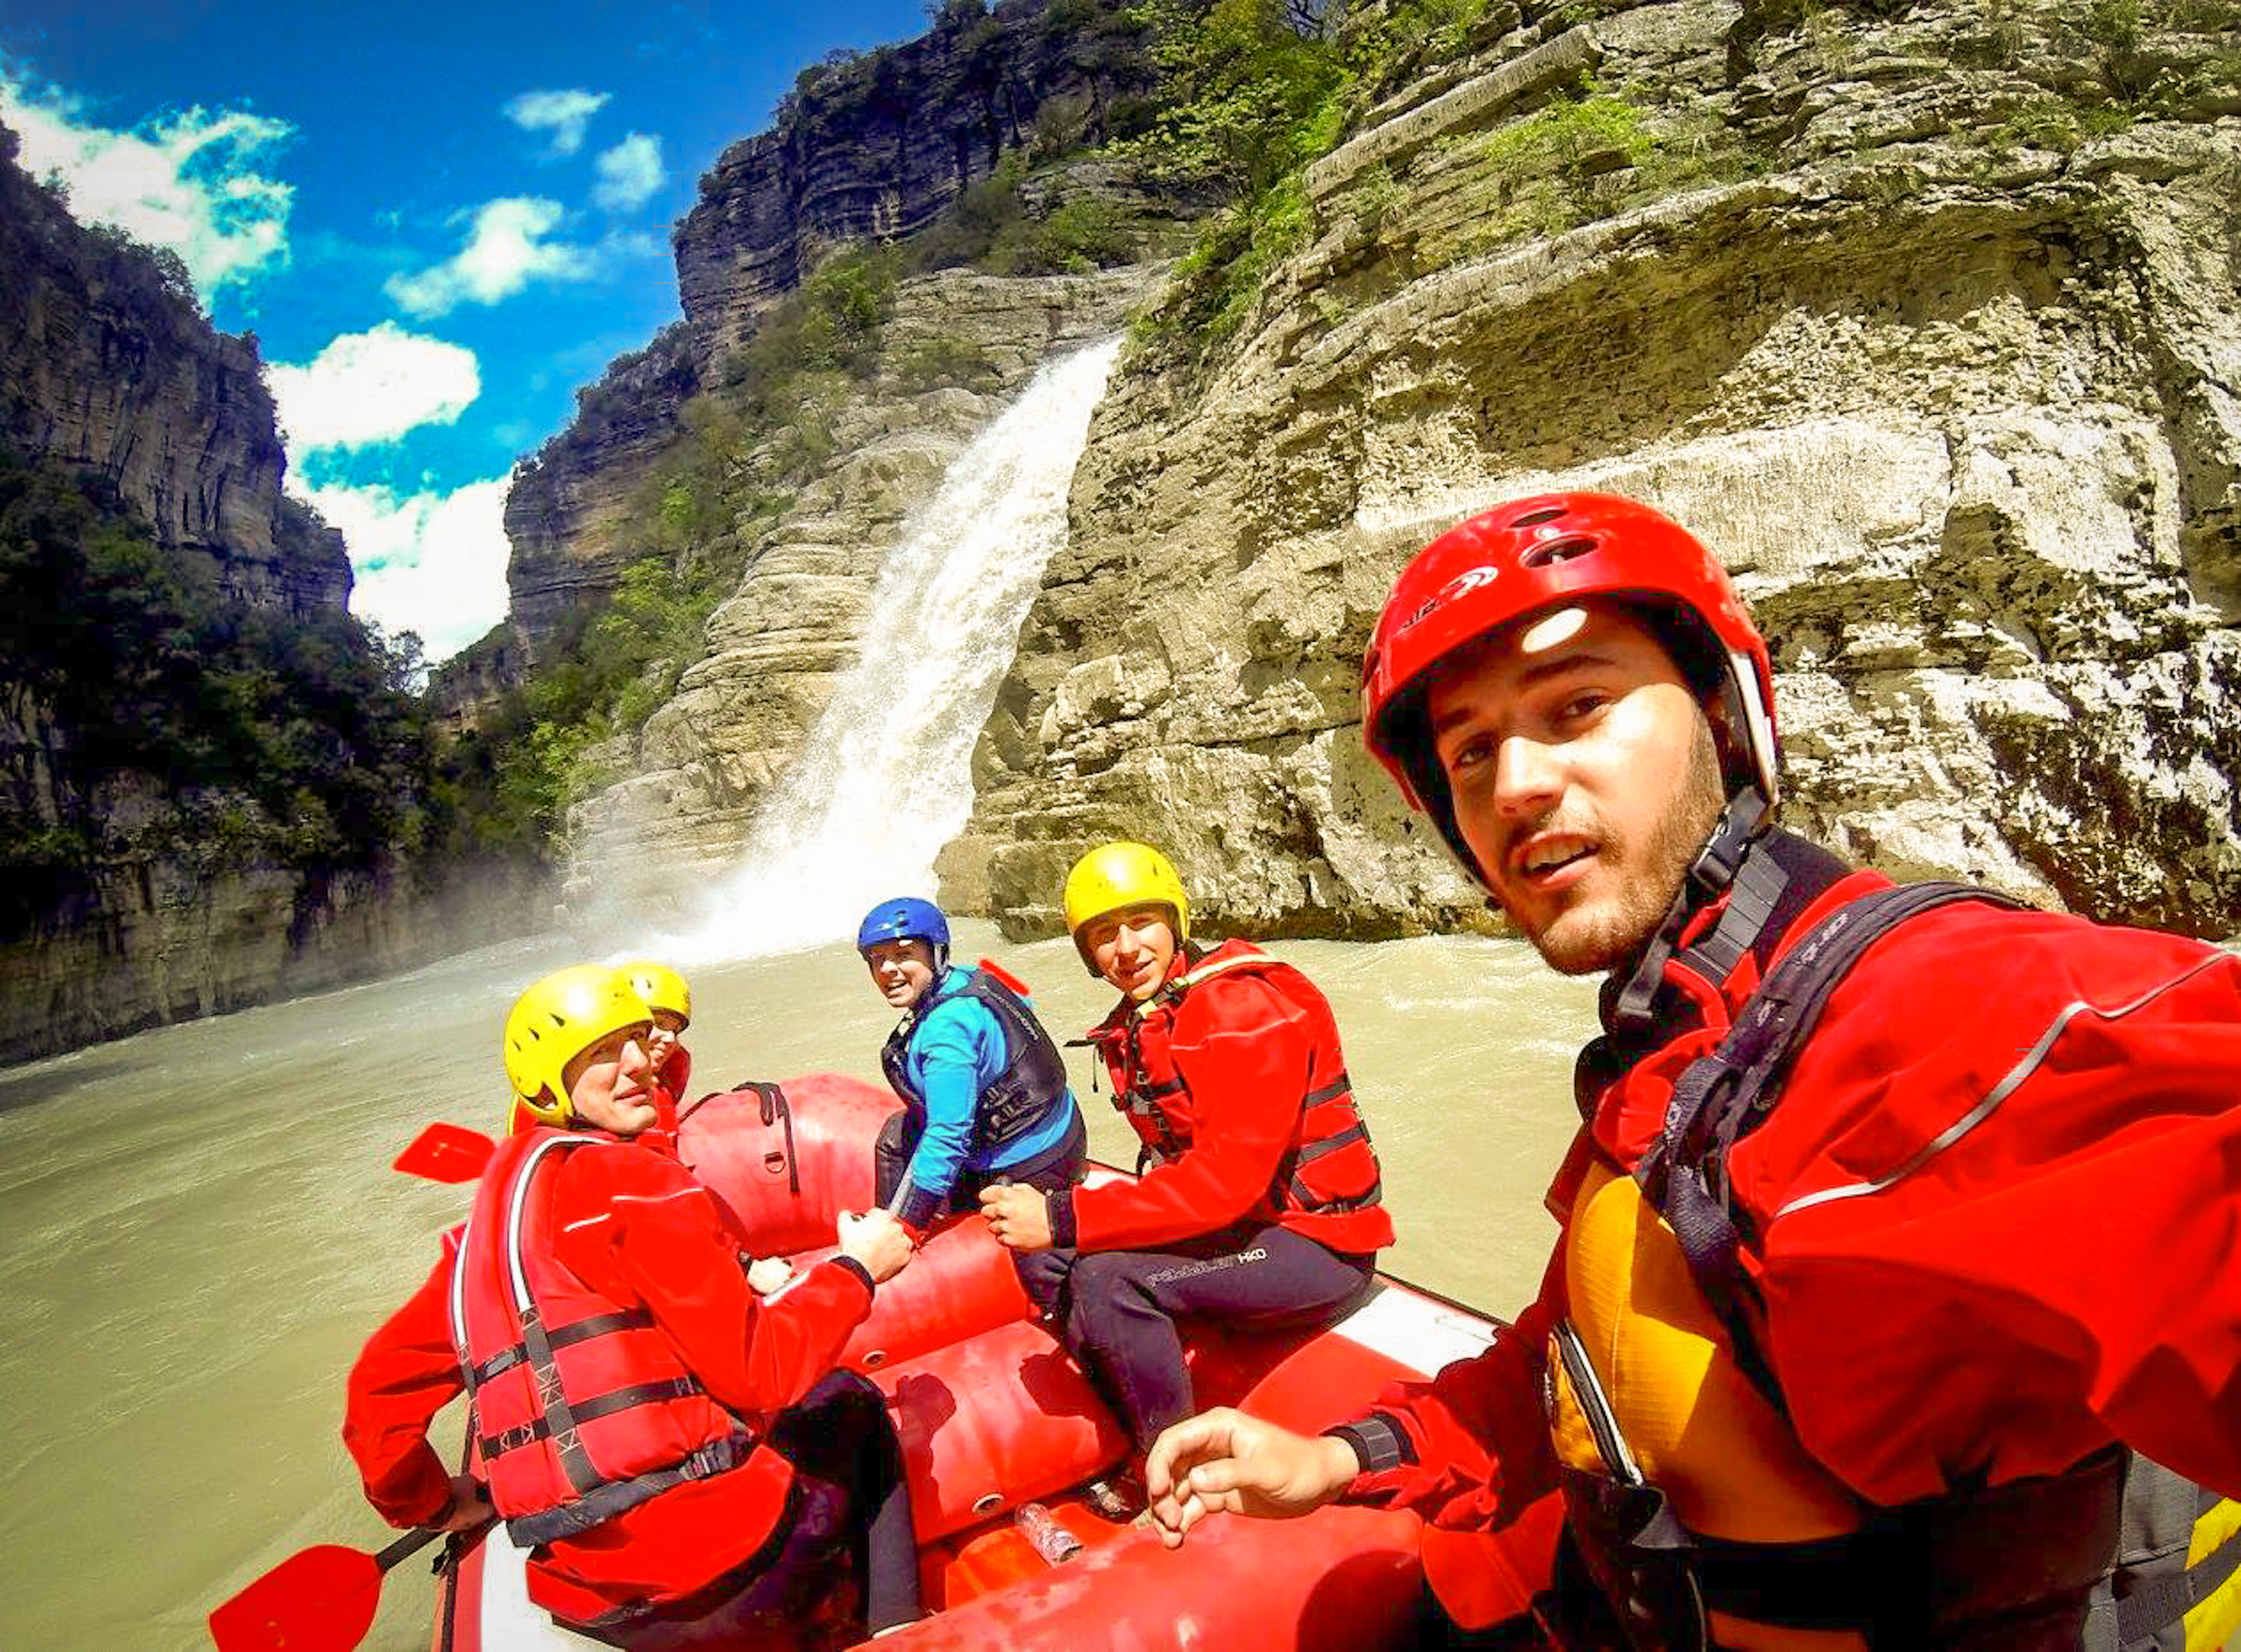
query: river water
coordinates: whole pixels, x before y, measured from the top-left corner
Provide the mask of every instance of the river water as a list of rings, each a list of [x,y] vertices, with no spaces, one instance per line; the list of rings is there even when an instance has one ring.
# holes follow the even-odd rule
[[[139,1036],[0,1074],[0,1295],[13,1320],[0,1361],[0,1642],[12,1648],[178,1648],[197,1644],[209,1608],[301,1547],[324,1541],[378,1548],[387,1531],[363,1504],[338,1435],[344,1373],[365,1336],[425,1274],[440,1230],[463,1215],[470,1190],[413,1182],[385,1168],[396,1151],[431,1119],[497,1128],[505,1095],[498,1037],[506,1006],[527,980],[575,958],[571,943],[551,937],[498,946],[398,978]],[[1530,1296],[1555,1230],[1538,1199],[1569,1133],[1569,1060],[1592,1024],[1590,987],[1551,976],[1518,942],[1435,937],[1377,945],[1287,941],[1273,949],[1308,970],[1334,1000],[1401,1233],[1391,1269],[1502,1314]],[[877,1081],[876,1050],[893,1021],[850,949],[840,943],[789,956],[694,966],[696,1090],[830,1067]],[[987,925],[965,924],[958,955],[993,955],[1029,982],[1057,1035],[1078,1034],[1110,1005],[1062,940],[1012,947]],[[417,1561],[391,1578],[374,1646],[424,1646],[430,1586]],[[1132,1140],[1108,1100],[1081,1090],[1099,1153],[1125,1160]],[[1068,1053],[1080,1087],[1087,1053]]]
[[[1047,558],[1065,539],[1067,487],[1118,341],[1053,361],[960,457],[883,564],[858,659],[753,832],[734,873],[699,891],[700,928],[666,936],[609,919],[591,944],[553,936],[506,943],[380,982],[143,1035],[0,1074],[0,1299],[13,1316],[0,1371],[0,1647],[130,1649],[195,1646],[211,1607],[309,1543],[378,1548],[387,1534],[363,1502],[338,1436],[345,1372],[364,1339],[435,1261],[438,1235],[465,1214],[469,1191],[405,1180],[386,1165],[431,1120],[499,1128],[506,1094],[498,1050],[505,1011],[530,980],[584,955],[666,957],[688,967],[695,989],[696,1091],[833,1068],[878,1081],[877,1050],[893,1020],[845,940],[873,900],[933,890],[933,859],[971,811],[970,754]],[[1306,969],[1333,1000],[1400,1232],[1389,1268],[1501,1314],[1530,1297],[1555,1230],[1539,1199],[1570,1132],[1569,1063],[1592,1025],[1592,988],[1549,975],[1519,942],[1439,937],[1380,945],[1289,942],[1272,949]],[[964,924],[958,955],[992,954],[1029,983],[1060,1038],[1087,1029],[1112,1003],[1062,940],[1006,948],[989,925]],[[391,1578],[371,1645],[425,1646],[430,1585],[417,1562]],[[1102,1097],[1084,1094],[1097,1152],[1129,1163],[1134,1140]],[[460,1425],[440,1419],[435,1435],[448,1448]]]

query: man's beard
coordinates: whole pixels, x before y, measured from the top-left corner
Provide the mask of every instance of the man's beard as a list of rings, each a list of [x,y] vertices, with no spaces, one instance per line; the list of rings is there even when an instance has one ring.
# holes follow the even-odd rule
[[[1680,791],[1653,828],[1640,876],[1601,910],[1563,913],[1531,939],[1546,962],[1561,974],[1581,975],[1609,972],[1634,959],[1654,934],[1678,893],[1688,868],[1711,834],[1727,799],[1718,751],[1708,720],[1701,715],[1693,719],[1690,756]],[[1614,861],[1625,859],[1629,845],[1605,839],[1605,851]]]

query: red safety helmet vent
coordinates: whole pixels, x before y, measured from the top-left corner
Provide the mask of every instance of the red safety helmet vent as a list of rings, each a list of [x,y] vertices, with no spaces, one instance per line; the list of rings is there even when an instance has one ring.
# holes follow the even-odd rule
[[[1520,561],[1526,568],[1538,568],[1563,562],[1594,552],[1600,548],[1600,542],[1594,535],[1572,534],[1539,543],[1526,552]]]

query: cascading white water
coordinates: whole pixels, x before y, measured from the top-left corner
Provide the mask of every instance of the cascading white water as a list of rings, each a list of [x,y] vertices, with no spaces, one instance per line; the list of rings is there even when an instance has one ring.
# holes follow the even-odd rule
[[[1049,558],[1064,541],[1069,484],[1120,340],[1114,338],[1057,360],[1040,371],[1020,399],[957,458],[935,495],[912,518],[881,572],[864,626],[861,653],[753,826],[740,865],[707,902],[708,923],[666,946],[680,962],[763,955],[850,937],[866,908],[891,894],[933,894],[934,856],[964,826],[973,803],[970,759]]]

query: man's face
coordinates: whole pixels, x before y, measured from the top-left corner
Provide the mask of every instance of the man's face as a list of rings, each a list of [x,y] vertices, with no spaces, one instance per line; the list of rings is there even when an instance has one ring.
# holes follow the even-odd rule
[[[621,1137],[635,1136],[657,1122],[652,1083],[653,1066],[647,1051],[649,1028],[642,1024],[613,1033],[571,1060],[562,1074],[575,1114],[585,1121]]]
[[[1435,752],[1451,788],[1457,826],[1499,902],[1553,967],[1569,975],[1609,971],[1632,958],[1655,931],[1725,803],[1718,756],[1707,716],[1656,636],[1622,609],[1593,603],[1527,620],[1455,665],[1434,684],[1428,699]]]
[[[1179,948],[1170,908],[1161,903],[1147,903],[1126,907],[1090,920],[1080,931],[1079,943],[1103,978],[1131,1000],[1141,1003],[1154,995],[1166,981]]]
[[[916,1004],[935,979],[932,946],[920,940],[899,940],[876,942],[862,953],[871,980],[890,1006],[906,1011]]]
[[[681,1032],[686,1028],[682,1017],[673,1011],[656,1009],[653,1026],[647,1037],[646,1049],[653,1070],[659,1072],[679,1046]]]

